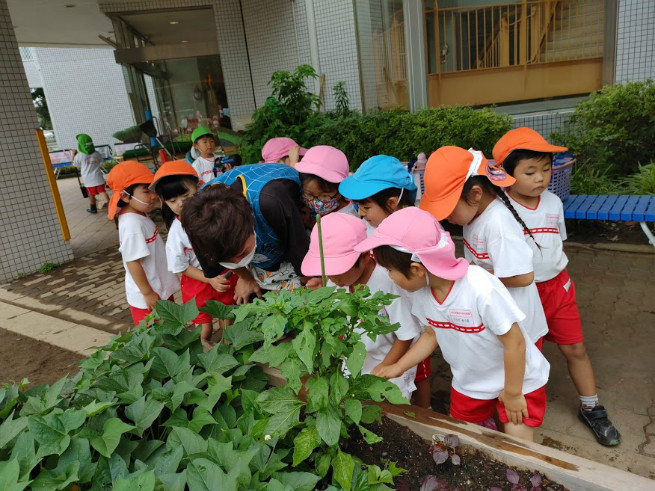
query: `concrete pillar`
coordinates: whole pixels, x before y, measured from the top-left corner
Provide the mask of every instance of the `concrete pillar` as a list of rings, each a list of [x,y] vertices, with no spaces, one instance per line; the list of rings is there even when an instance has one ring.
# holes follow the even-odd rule
[[[0,90],[0,282],[10,281],[20,274],[27,274],[37,271],[43,263],[63,263],[74,258],[69,244],[63,240],[52,198],[35,134],[38,123],[6,1],[0,0]]]

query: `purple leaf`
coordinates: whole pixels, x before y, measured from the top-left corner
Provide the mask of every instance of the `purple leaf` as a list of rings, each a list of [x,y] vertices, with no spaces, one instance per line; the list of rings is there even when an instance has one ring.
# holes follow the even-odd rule
[[[518,473],[514,470],[508,467],[506,475],[508,481],[513,484],[518,484],[520,478]]]
[[[423,478],[421,486],[420,491],[449,491],[451,490],[450,486],[446,480],[437,477],[433,475],[428,475]]]
[[[453,465],[460,465],[461,461],[460,455],[454,454],[452,455],[451,456],[451,461]]]
[[[432,455],[435,462],[438,465],[442,464],[446,462],[449,456],[449,455],[448,451],[442,450],[435,450]]]
[[[444,436],[443,441],[444,443],[453,449],[455,449],[459,444],[459,439],[457,435],[451,434],[449,434]]]
[[[523,485],[516,483],[518,484],[512,484],[512,491],[527,491],[527,490]]]
[[[539,474],[534,474],[530,479],[532,486],[536,488],[541,486],[542,484],[542,476]]]
[[[491,487],[489,491],[504,491],[499,487]]]

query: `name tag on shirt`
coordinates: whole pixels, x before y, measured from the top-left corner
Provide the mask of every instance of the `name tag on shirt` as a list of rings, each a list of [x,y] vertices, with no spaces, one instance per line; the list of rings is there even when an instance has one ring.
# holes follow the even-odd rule
[[[453,324],[464,327],[473,327],[474,323],[472,311],[468,309],[449,309],[448,313],[450,321]]]

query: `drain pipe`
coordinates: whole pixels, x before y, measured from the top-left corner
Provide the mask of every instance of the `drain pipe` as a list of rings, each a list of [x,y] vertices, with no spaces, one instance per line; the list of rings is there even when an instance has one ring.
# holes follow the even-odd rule
[[[316,24],[313,0],[305,0],[309,40],[311,63],[316,72],[320,76],[314,80],[315,92],[317,95],[320,91],[320,78],[321,72],[316,28]]]

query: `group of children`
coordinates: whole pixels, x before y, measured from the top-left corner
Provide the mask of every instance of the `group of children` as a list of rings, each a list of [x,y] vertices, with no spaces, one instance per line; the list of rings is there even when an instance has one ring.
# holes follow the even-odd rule
[[[363,371],[390,379],[419,406],[430,407],[430,358],[438,345],[453,374],[449,413],[459,419],[493,428],[500,422],[506,432],[529,440],[544,418],[549,364],[540,351],[545,338],[557,344],[567,361],[569,372],[580,397],[579,418],[590,427],[599,443],[610,446],[619,444],[621,438],[598,399],[592,367],[585,350],[573,283],[566,272],[567,259],[561,242],[566,238],[562,202],[547,189],[552,172],[552,154],[566,149],[548,144],[542,136],[528,128],[519,128],[506,133],[493,148],[494,163],[478,151],[450,146],[439,148],[426,160],[424,180],[425,190],[418,209],[415,205],[417,187],[404,165],[393,157],[378,155],[367,160],[350,176],[347,157],[337,149],[325,145],[303,150],[288,141],[266,143],[272,160],[294,166],[300,175],[304,200],[312,216],[321,215],[325,271],[332,285],[352,289],[365,284],[372,290],[396,294],[397,298],[381,312],[400,325],[398,331],[374,340],[363,337],[368,352]],[[214,279],[205,279],[179,219],[184,200],[197,192],[201,178],[187,162],[177,161],[164,164],[155,176],[137,162],[119,164],[110,173],[108,183],[114,192],[109,207],[109,218],[118,213],[120,245],[126,270],[126,289],[135,324],[139,322],[159,298],[169,298],[178,288],[177,274],[181,274],[183,300],[195,297],[199,306],[211,297],[232,304],[230,271]],[[321,273],[317,227],[312,230],[310,247],[301,268],[304,275],[317,278]],[[159,196],[170,233],[165,247],[154,224],[147,216]],[[438,222],[445,219],[463,227],[464,258],[456,258],[454,243]],[[203,325],[203,340],[210,341],[211,318],[199,316],[195,323]]]

